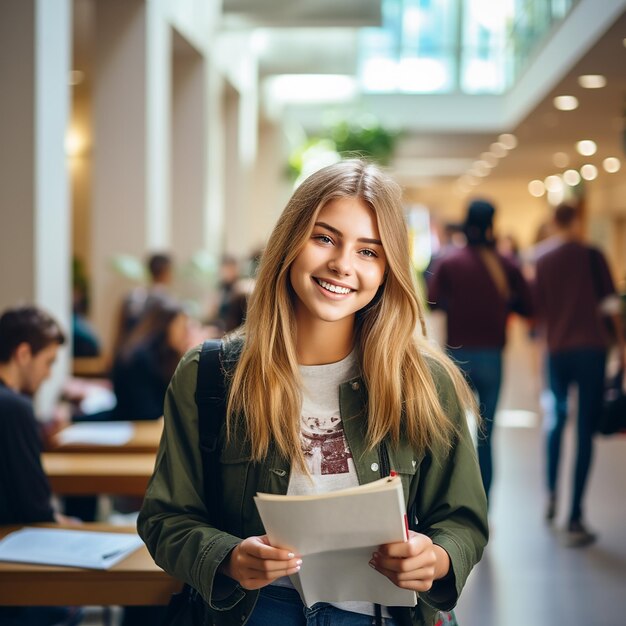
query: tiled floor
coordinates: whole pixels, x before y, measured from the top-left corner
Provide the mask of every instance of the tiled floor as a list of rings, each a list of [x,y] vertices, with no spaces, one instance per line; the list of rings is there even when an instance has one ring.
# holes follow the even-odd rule
[[[491,516],[492,537],[482,561],[472,574],[456,611],[461,626],[553,626],[557,624],[572,626],[612,626],[626,624],[626,436],[597,442],[594,468],[589,486],[586,510],[589,524],[598,534],[598,541],[590,547],[574,549],[563,547],[559,540],[559,530],[548,528],[543,520],[543,438],[540,429],[500,428],[497,433],[498,463]],[[570,479],[572,458],[564,458],[566,471],[562,477]],[[568,488],[561,507],[560,525],[566,512]],[[568,432],[568,449],[573,445],[573,431]]]

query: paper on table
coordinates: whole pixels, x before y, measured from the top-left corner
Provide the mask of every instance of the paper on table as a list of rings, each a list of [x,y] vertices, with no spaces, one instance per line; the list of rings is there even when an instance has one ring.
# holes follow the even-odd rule
[[[132,437],[134,430],[133,424],[129,422],[97,422],[95,423],[82,423],[74,424],[61,431],[58,435],[59,445],[77,444],[75,443],[100,445],[105,446],[120,446],[129,442]]]
[[[267,494],[258,494],[255,500],[271,544],[291,549],[303,557],[302,568],[294,585],[302,589],[303,600],[309,607],[316,602],[368,601],[389,606],[415,606],[417,597],[413,591],[399,588],[369,565],[372,554],[380,544],[406,540],[404,500],[400,478],[386,479],[360,487],[313,496],[275,496]]]
[[[9,534],[0,543],[0,561],[4,561],[97,569],[107,569],[133,552],[142,545],[142,541],[138,535],[126,533],[92,532],[69,529],[25,528]]]

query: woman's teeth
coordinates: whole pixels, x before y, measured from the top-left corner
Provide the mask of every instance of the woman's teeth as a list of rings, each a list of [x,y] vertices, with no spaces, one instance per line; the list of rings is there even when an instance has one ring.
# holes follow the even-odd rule
[[[334,293],[342,294],[346,294],[351,293],[352,289],[341,287],[327,282],[320,279],[316,279],[317,283],[325,289]]]

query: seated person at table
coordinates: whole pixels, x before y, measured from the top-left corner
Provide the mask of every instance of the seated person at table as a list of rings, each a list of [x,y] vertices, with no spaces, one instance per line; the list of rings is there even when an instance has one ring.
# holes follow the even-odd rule
[[[114,413],[116,419],[127,420],[146,420],[157,419],[162,415],[165,392],[179,360],[189,347],[188,317],[180,304],[171,300],[164,300],[154,303],[141,322],[132,332],[124,346],[122,346],[114,364],[112,373],[113,389],[117,399],[117,405]]]
[[[41,384],[49,375],[60,345],[66,341],[58,325],[48,314],[32,306],[6,310],[0,318],[0,524],[23,524],[39,522],[54,522],[65,523],[73,521],[54,510],[51,500],[51,489],[41,463],[41,439],[31,399]],[[81,610],[69,607],[0,607],[0,622],[3,626],[73,625],[80,622]]]
[[[126,343],[134,329],[139,325],[152,306],[172,298],[170,288],[173,281],[173,261],[170,255],[166,253],[153,253],[146,260],[146,266],[149,282],[146,286],[138,286],[134,288],[126,295],[121,304],[118,316],[113,349],[113,354],[115,358]]]

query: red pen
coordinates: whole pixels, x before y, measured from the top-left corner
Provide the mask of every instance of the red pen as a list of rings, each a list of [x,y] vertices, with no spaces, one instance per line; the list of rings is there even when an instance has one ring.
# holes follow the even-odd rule
[[[405,532],[405,541],[409,541],[409,530],[408,517],[406,513],[404,514]],[[396,471],[392,470],[390,472],[390,477],[394,477],[398,475]]]

